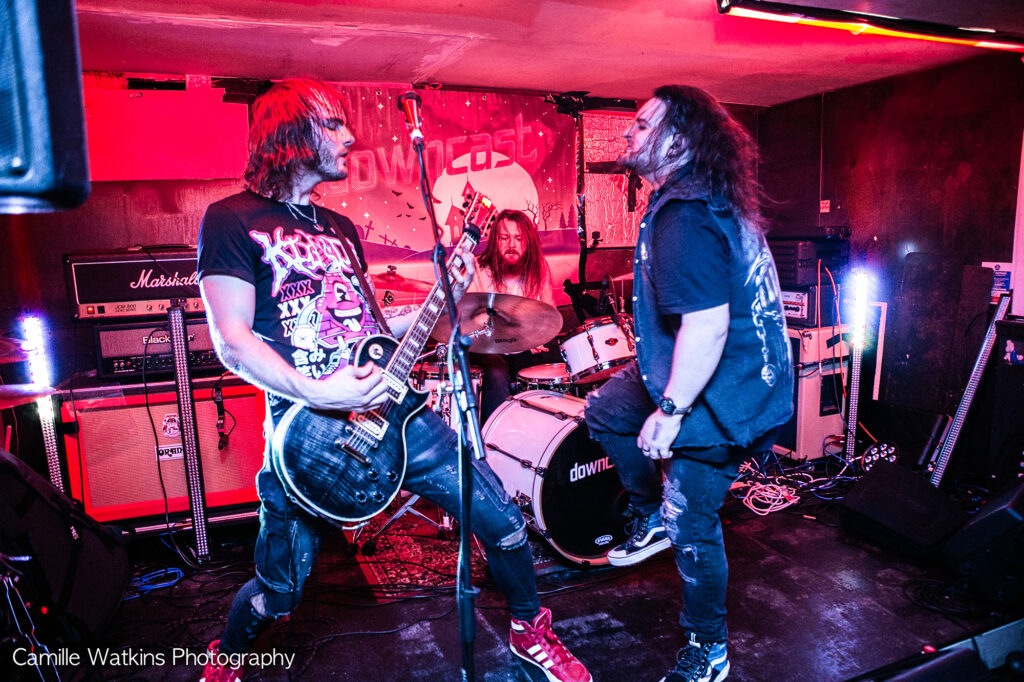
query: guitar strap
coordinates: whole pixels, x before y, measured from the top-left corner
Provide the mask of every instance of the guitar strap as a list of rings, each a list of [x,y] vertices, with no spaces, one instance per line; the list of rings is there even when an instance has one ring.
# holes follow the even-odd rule
[[[380,330],[389,336],[394,336],[387,323],[374,295],[374,291],[369,285],[363,272],[363,263],[355,255],[349,245],[348,240],[331,219],[331,228],[339,240],[347,258],[352,264],[360,286],[368,303]]]

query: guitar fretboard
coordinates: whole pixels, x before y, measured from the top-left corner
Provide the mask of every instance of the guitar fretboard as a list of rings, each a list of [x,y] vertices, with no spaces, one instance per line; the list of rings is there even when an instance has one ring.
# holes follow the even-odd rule
[[[388,373],[403,383],[408,380],[417,361],[430,336],[432,330],[445,306],[445,295],[440,283],[435,283],[416,317],[390,360],[388,364]],[[473,225],[467,224],[458,245],[471,248],[477,244],[479,232]],[[446,276],[450,277],[452,270],[456,263],[456,254],[452,255],[446,263]]]

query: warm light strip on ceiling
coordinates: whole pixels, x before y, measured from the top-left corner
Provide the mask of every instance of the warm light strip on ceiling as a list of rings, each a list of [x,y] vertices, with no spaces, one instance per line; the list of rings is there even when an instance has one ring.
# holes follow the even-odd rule
[[[1024,52],[1024,45],[984,40],[967,39],[888,29],[872,25],[866,22],[853,22],[822,20],[799,16],[781,14],[733,6],[728,9],[728,15],[749,18],[847,31],[855,35],[870,35],[927,41],[1009,51]]]

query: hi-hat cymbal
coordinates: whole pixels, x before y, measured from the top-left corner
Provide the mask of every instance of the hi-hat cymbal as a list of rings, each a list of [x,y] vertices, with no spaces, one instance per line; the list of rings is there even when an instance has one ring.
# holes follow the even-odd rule
[[[474,339],[469,351],[485,354],[508,354],[522,352],[546,343],[556,336],[561,329],[563,323],[561,314],[553,307],[541,301],[508,294],[488,293],[466,293],[457,306],[461,315],[461,331]],[[451,334],[451,326],[447,316],[443,314],[432,332],[435,339],[446,341]]]
[[[433,283],[407,278],[400,275],[395,271],[389,268],[389,272],[369,275],[373,284],[380,294],[384,289],[395,292],[418,293],[426,294],[430,292],[433,287]]]
[[[31,403],[38,399],[51,395],[56,391],[52,388],[33,384],[9,384],[5,385],[0,385],[0,409],[7,409]]]
[[[22,348],[23,341],[16,339],[0,337],[0,364],[3,364],[23,361],[27,358],[27,354]]]

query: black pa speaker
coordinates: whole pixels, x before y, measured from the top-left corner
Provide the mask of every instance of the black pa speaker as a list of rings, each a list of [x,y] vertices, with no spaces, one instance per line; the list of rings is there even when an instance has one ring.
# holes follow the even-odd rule
[[[83,103],[76,20],[72,0],[0,0],[0,213],[44,212],[72,208],[82,203],[89,194]]]
[[[875,543],[914,559],[932,558],[941,548],[942,542],[966,522],[966,513],[922,475],[896,463],[881,461],[873,466],[849,491],[840,506],[840,522],[845,529],[864,536]]]
[[[44,638],[53,638],[69,644],[94,642],[113,618],[127,587],[131,569],[125,541],[119,533],[87,516],[75,501],[66,496],[22,461],[0,448],[0,554],[28,557],[27,563],[18,562],[18,569],[22,574],[18,588]],[[0,616],[6,611],[0,606]]]
[[[1024,481],[994,497],[961,529],[950,538],[943,550],[944,557],[950,566],[969,579],[976,591],[996,604],[1018,606],[1024,605]]]

